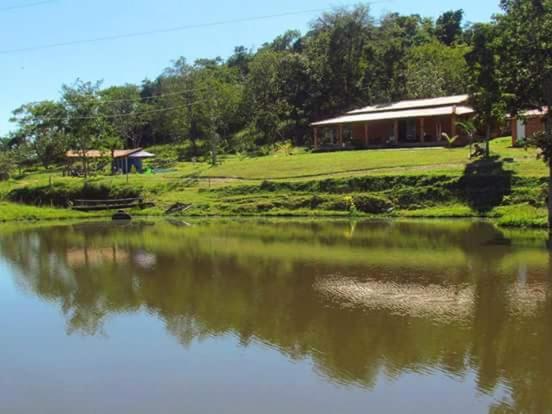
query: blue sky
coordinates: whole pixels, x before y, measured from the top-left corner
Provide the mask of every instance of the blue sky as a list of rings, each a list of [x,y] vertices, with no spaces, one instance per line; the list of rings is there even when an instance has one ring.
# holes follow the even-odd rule
[[[104,86],[129,82],[138,83],[146,78],[154,78],[175,59],[182,55],[190,61],[200,57],[228,56],[236,45],[256,47],[289,29],[306,30],[309,22],[320,13],[314,12],[242,23],[192,29],[169,33],[42,50],[3,54],[3,51],[69,41],[188,25],[317,9],[325,9],[355,3],[320,0],[233,0],[228,1],[216,0],[188,1],[180,0],[47,0],[41,4],[36,0],[0,0],[0,136],[12,128],[8,121],[11,111],[23,103],[37,100],[58,98],[61,84],[74,82],[78,78],[89,81],[104,80]],[[493,13],[498,11],[498,0],[391,0],[372,5],[373,15],[377,17],[389,11],[435,17],[446,10],[464,8],[467,21],[488,21]],[[26,5],[30,7],[12,8]]]

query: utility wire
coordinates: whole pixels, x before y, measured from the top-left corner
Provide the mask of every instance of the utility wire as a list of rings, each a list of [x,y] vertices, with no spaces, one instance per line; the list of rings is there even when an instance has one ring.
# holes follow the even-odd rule
[[[18,5],[4,7],[0,8],[0,12],[10,11],[14,10],[30,8],[56,2],[58,0],[45,0],[41,1],[38,1],[30,3]]]
[[[178,91],[167,93],[163,93],[155,95],[145,97],[139,96],[135,98],[128,98],[112,99],[104,100],[99,96],[95,96],[83,97],[86,99],[93,100],[100,99],[99,103],[103,104],[107,103],[126,102],[132,102],[136,101],[138,103],[146,102],[157,99],[172,96],[176,96],[181,95],[187,93],[203,91],[208,90],[204,87],[202,88],[196,88],[186,89]],[[32,101],[24,105],[28,105],[41,104],[50,100],[44,99],[46,100]]]
[[[199,28],[213,27],[231,24],[235,24],[263,20],[267,20],[275,18],[294,16],[305,14],[316,13],[327,10],[327,8],[314,8],[312,9],[268,15],[240,18],[204,23],[193,24],[178,26],[170,28],[128,33],[116,35],[110,35],[87,39],[69,41],[19,48],[0,50],[1,55],[49,49],[75,45],[88,44],[99,42],[132,38],[158,34],[170,33]],[[380,3],[386,3],[392,0],[380,0],[367,3],[369,5]]]
[[[143,114],[155,113],[188,107],[191,105],[195,105],[206,101],[208,99],[200,99],[186,104],[168,108],[164,108],[136,113],[113,115],[102,115],[86,117],[60,117],[40,118],[44,121],[61,120],[70,118],[73,119],[93,119],[102,117],[103,118],[115,118],[129,116],[135,116]],[[143,100],[147,100],[161,98],[169,96],[174,96],[181,95],[184,93],[205,90],[200,88],[196,88],[194,89],[189,89],[176,92],[161,94],[143,98],[137,98],[140,104]],[[104,100],[98,101],[98,105],[102,105],[106,103],[134,101],[133,97],[124,99]],[[39,104],[48,100],[44,100],[42,101],[38,101],[30,102],[25,105]],[[367,87],[360,88],[356,91],[362,91],[372,88],[369,86]],[[90,97],[91,100],[97,98],[93,97]]]
[[[70,115],[63,117],[56,117],[40,118],[41,121],[62,121],[70,119],[73,120],[82,120],[105,119],[114,119],[130,117],[138,117],[144,115],[173,111],[173,110],[187,108],[190,106],[205,102],[208,99],[204,99],[188,103],[189,104],[175,106],[166,108],[162,108],[151,110],[134,113],[129,113],[110,115],[79,116],[75,117]]]

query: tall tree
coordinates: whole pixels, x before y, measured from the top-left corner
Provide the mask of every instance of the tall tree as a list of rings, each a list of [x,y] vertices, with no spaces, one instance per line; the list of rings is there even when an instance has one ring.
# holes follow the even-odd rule
[[[496,37],[497,35],[495,26],[491,24],[481,24],[474,27],[473,36],[473,50],[465,56],[470,70],[470,100],[477,113],[476,120],[480,128],[485,130],[485,151],[487,158],[490,154],[489,144],[491,136],[491,132],[503,122],[506,116],[506,96],[501,87],[499,80],[499,66],[497,58]]]
[[[131,85],[109,87],[99,93],[100,97],[101,112],[105,115],[108,122],[124,144],[133,148],[141,147],[144,129],[150,118],[150,111],[154,108],[148,104],[147,100],[143,100],[141,96],[139,86]]]
[[[365,51],[368,40],[373,36],[375,29],[375,24],[367,6],[360,5],[351,9],[341,8],[329,13],[325,13],[312,24],[310,32],[306,36],[304,40],[306,54],[310,63],[313,79],[316,84],[314,91],[317,101],[313,109],[317,117],[331,115],[352,107],[359,103],[358,98],[363,87],[362,80],[365,73],[366,58]]]
[[[39,161],[47,168],[52,164],[61,161],[66,150],[65,129],[65,108],[59,103],[51,101],[43,101],[24,105],[14,111],[11,121],[16,123],[17,128],[12,137],[12,141],[18,145],[25,144],[29,146],[29,150],[33,151]]]
[[[467,92],[468,88],[468,81],[466,75],[468,69],[465,56],[470,50],[467,46],[462,46],[448,47],[437,41],[414,47],[408,53],[408,58],[406,72],[406,83],[407,93],[409,98],[427,98],[443,96],[463,94]]]
[[[105,117],[101,112],[101,102],[99,93],[100,89],[100,83],[94,83],[78,81],[72,86],[62,85],[62,103],[64,106],[67,118],[66,125],[66,130],[68,142],[71,148],[78,152],[83,163],[84,175],[86,179],[89,174],[89,159],[87,152],[93,149],[102,149],[105,140],[111,138],[113,134],[109,125]]]
[[[464,14],[464,10],[448,11],[439,16],[436,22],[435,29],[435,35],[441,42],[449,46],[460,40],[463,33],[462,22]]]
[[[550,171],[548,198],[549,225],[552,230],[552,72],[552,0],[501,0],[501,6],[505,13],[497,17],[496,23],[498,35],[497,51],[499,59],[500,76],[502,89],[511,94],[510,109],[512,113],[517,114],[527,109],[545,109],[546,113],[544,120],[544,133],[537,136],[535,142],[541,149],[544,161],[548,164]]]

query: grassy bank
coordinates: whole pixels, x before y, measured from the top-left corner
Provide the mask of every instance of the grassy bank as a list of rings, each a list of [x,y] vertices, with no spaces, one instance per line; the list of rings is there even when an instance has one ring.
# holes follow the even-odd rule
[[[467,148],[398,149],[311,154],[302,150],[253,158],[235,156],[223,157],[220,165],[213,167],[205,163],[180,162],[166,155],[169,167],[165,172],[152,175],[132,175],[128,177],[97,176],[86,180],[62,176],[58,170],[38,170],[0,183],[0,220],[85,218],[91,215],[65,209],[69,201],[78,198],[122,198],[140,195],[157,204],[155,208],[134,211],[134,214],[158,215],[175,202],[192,203],[194,207],[185,214],[196,216],[318,216],[453,217],[488,217],[505,226],[528,227],[541,227],[546,224],[545,195],[546,169],[533,150],[511,148],[509,137],[492,142],[493,157],[489,160],[470,161]]]

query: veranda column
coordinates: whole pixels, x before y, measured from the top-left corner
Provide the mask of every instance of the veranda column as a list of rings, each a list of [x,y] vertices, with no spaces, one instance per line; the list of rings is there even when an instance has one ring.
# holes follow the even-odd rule
[[[424,126],[425,120],[426,119],[422,118],[420,120],[420,142],[423,143],[425,142],[425,130]]]
[[[342,146],[343,142],[343,126],[341,123],[338,127],[338,145],[341,146]]]
[[[398,144],[399,140],[399,122],[396,118],[396,120],[394,120],[394,143],[397,144]]]
[[[364,127],[364,140],[365,146],[368,146],[369,144],[368,127],[368,122],[365,122]]]
[[[452,137],[456,136],[457,124],[456,126],[457,120],[456,111],[456,107],[454,107],[453,112],[451,119],[451,137]]]

